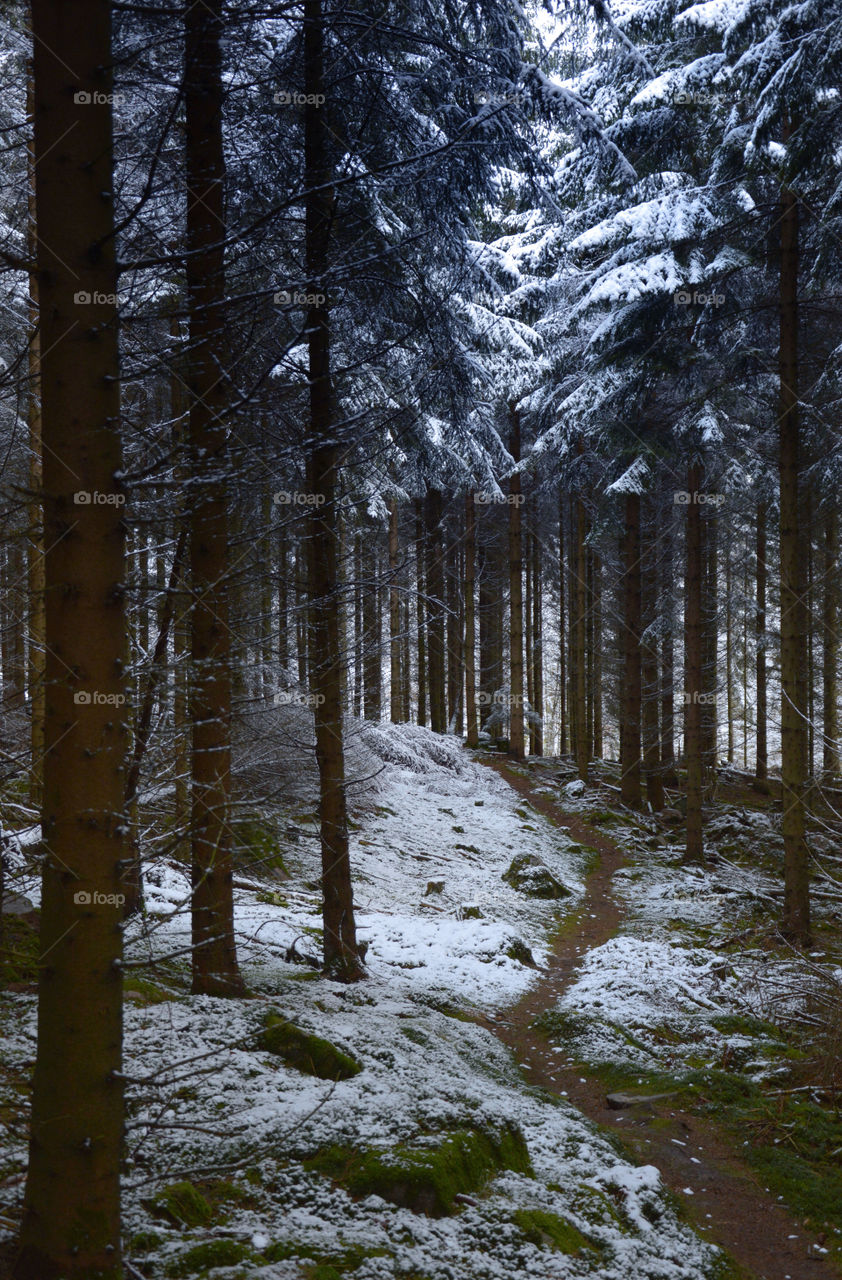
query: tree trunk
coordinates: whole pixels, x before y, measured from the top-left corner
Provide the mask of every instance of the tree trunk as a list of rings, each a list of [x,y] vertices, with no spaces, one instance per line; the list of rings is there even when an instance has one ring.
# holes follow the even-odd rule
[[[703,785],[707,795],[712,795],[715,784],[718,759],[718,710],[717,705],[718,683],[718,521],[714,512],[710,509],[702,524],[704,561],[703,596],[703,695],[701,705],[703,766]]]
[[[30,272],[28,313],[30,324],[28,351],[27,419],[29,440],[28,559],[28,680],[31,722],[30,801],[36,807],[41,806],[44,744],[44,723],[45,627],[43,514],[41,493],[43,479],[42,462],[40,368],[40,335],[38,303],[38,270]],[[33,263],[37,260],[34,154],[30,152],[28,163],[28,252]],[[31,62],[28,62],[27,115],[34,118],[34,85]]]
[[[442,539],[442,493],[439,489],[429,488],[426,499],[426,587],[428,626],[427,631],[428,647],[430,726],[434,732],[443,733],[447,732],[445,669],[445,620],[444,575]]]
[[[779,219],[781,241],[780,288],[780,396],[779,441],[781,626],[781,730],[784,868],[785,875],[783,925],[785,933],[794,943],[807,946],[810,936],[810,914],[808,858],[805,840],[805,789],[807,762],[806,708],[804,681],[806,662],[806,617],[804,594],[806,587],[799,524],[799,501],[800,439],[798,397],[798,289],[799,219],[797,197],[786,187],[781,192]]]
[[[839,635],[838,579],[839,567],[838,516],[835,509],[830,506],[825,517],[824,533],[823,587],[822,610],[823,669],[823,770],[825,778],[834,784],[838,782],[840,771],[838,685]]]
[[[659,684],[657,630],[658,614],[657,589],[657,529],[654,524],[655,516],[653,509],[647,513],[646,529],[643,540],[641,586],[642,630],[641,643],[642,715],[643,723],[643,758],[647,801],[651,810],[658,813],[664,806],[664,791],[660,757]]]
[[[224,162],[222,134],[221,0],[185,10],[185,154],[187,177],[187,293],[189,316],[189,441],[194,498],[190,523],[192,783],[191,847],[193,887],[192,914],[192,988],[195,993],[238,996],[245,990],[237,965],[234,933],[230,812],[231,631],[228,624],[228,528],[226,474],[228,465],[225,370],[229,347],[225,316],[224,237]]]
[[[593,709],[593,756],[597,759],[601,759],[603,754],[603,710],[602,677],[602,570],[601,556],[594,550],[593,555]]]
[[[542,568],[539,539],[533,534],[531,548],[532,596],[532,704],[534,712],[539,718],[539,722],[530,725],[530,753],[539,757],[544,755],[544,746],[543,717],[544,713],[543,668],[543,621]]]
[[[389,565],[390,579],[389,602],[390,644],[390,718],[393,724],[402,721],[401,639],[401,623],[400,596],[397,579],[398,569],[398,510],[396,498],[391,497],[389,508]]]
[[[73,7],[33,0],[37,265],[39,277],[44,508],[45,698],[42,824],[43,854],[37,1048],[32,1093],[29,1161],[20,1238],[13,1266],[15,1280],[118,1280],[122,1273],[119,1175],[123,1142],[121,912],[122,877],[129,851],[123,803],[127,743],[122,706],[131,690],[127,681],[124,512],[117,501],[77,503],[75,492],[121,497],[115,477],[121,472],[118,326],[112,189],[111,50],[110,6],[98,0],[79,0]],[[94,102],[78,103],[79,90],[96,91]],[[81,290],[91,297],[90,303],[73,301]]]
[[[621,702],[620,745],[621,793],[623,803],[634,808],[642,807],[641,784],[641,653],[640,647],[641,611],[640,530],[641,498],[639,494],[628,493],[625,502],[625,523],[621,546],[621,560],[623,567],[623,597],[622,642],[623,670]]]
[[[448,549],[446,560],[446,586],[447,608],[446,628],[447,648],[447,715],[448,731],[462,736],[462,698],[464,655],[463,627],[464,623],[460,587],[461,570],[458,545],[451,545]]]
[[[509,520],[510,614],[509,744],[509,756],[516,760],[525,759],[524,721],[523,610],[522,576],[523,572],[521,504],[522,500],[520,472],[515,471],[509,479]],[[520,460],[520,419],[516,407],[511,405],[511,432],[509,450],[516,464]]]
[[[587,728],[586,693],[586,540],[587,526],[585,505],[581,493],[576,500],[576,547],[574,636],[575,654],[574,672],[575,686],[575,750],[579,779],[587,782],[590,745]],[[582,452],[581,441],[578,451]]]
[[[376,528],[370,526],[363,536],[363,651],[364,715],[367,720],[380,721],[382,712],[382,669],[381,656],[382,624],[378,562],[378,541]]]
[[[703,593],[703,563],[700,497],[702,474],[701,465],[692,464],[688,471],[689,502],[687,508],[685,589],[684,668],[684,752],[687,771],[686,862],[700,862],[703,857],[702,822],[702,794],[703,788],[701,704],[702,693],[703,633],[702,603]]]
[[[425,558],[426,541],[422,500],[416,500],[415,547],[416,551],[417,609],[417,650],[418,722],[419,726],[427,726],[427,668],[426,645],[426,603]]]
[[[338,416],[331,374],[329,306],[310,305],[306,315],[309,385],[309,438],[313,443],[308,459],[308,480],[314,500],[308,527],[308,564],[310,685],[313,692],[317,764],[319,769],[324,951],[325,970],[339,981],[355,981],[363,975],[356,934],[348,835],[343,731],[338,536],[338,483],[339,451],[336,442]],[[328,153],[330,129],[325,99],[324,40],[321,0],[304,0],[305,252],[309,295],[325,294],[329,241],[334,218],[333,175]]]
[[[759,503],[757,509],[756,520],[756,591],[755,628],[756,672],[756,755],[754,789],[764,794],[768,793],[767,702],[766,632],[766,595],[767,567],[766,532],[767,512],[766,503]]]
[[[727,759],[729,764],[733,764],[735,757],[735,731],[734,727],[735,713],[732,625],[732,581],[730,544],[727,542],[725,549],[725,622],[726,662],[725,666],[728,744],[727,749]]]
[[[465,521],[464,595],[465,601],[465,697],[467,728],[466,742],[469,747],[475,748],[478,744],[478,732],[476,690],[475,609],[476,518],[474,492],[469,488],[466,494]]]
[[[354,660],[353,713],[358,719],[363,713],[363,674],[364,652],[363,636],[364,632],[363,611],[363,569],[362,536],[358,531],[354,538]]]
[[[565,561],[564,514],[564,493],[559,489],[558,512],[559,528],[559,656],[559,755],[567,754],[570,745],[567,709],[566,630],[566,607],[565,586],[566,580]]]

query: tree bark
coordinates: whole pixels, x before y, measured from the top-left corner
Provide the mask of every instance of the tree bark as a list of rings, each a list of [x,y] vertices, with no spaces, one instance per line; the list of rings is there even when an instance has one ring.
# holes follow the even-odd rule
[[[569,729],[567,712],[566,627],[566,604],[565,587],[566,581],[564,523],[564,493],[559,489],[558,507],[559,529],[559,558],[558,562],[559,580],[559,754],[566,755],[569,749]]]
[[[754,789],[764,794],[768,793],[767,707],[766,620],[767,549],[766,538],[767,511],[765,503],[759,503],[756,514],[756,572],[755,643],[756,665],[756,751]]]
[[[417,650],[418,722],[419,726],[427,726],[427,666],[426,643],[426,598],[425,559],[426,541],[423,508],[423,501],[419,499],[416,503],[416,520],[415,531],[417,603],[416,621],[417,625]]]
[[[658,813],[664,806],[664,791],[660,755],[659,686],[657,628],[658,614],[657,591],[657,530],[654,524],[655,512],[649,509],[643,541],[641,588],[641,601],[642,613],[641,662],[643,738],[643,758],[647,801],[652,811]]]
[[[532,665],[532,704],[534,713],[539,717],[539,723],[530,724],[530,753],[540,757],[544,755],[544,742],[543,719],[544,712],[543,667],[543,614],[542,565],[539,539],[533,534],[531,548],[532,600],[532,643],[531,647]]]
[[[575,612],[573,628],[575,657],[574,666],[575,695],[575,750],[578,774],[582,781],[587,781],[590,746],[587,728],[586,689],[586,546],[587,520],[583,496],[579,494],[576,501],[576,558],[575,581]],[[584,450],[580,442],[580,453]]]
[[[123,1140],[121,918],[122,877],[129,851],[123,802],[127,738],[122,705],[130,691],[126,668],[125,534],[117,475],[121,471],[118,319],[112,190],[111,49],[110,6],[98,0],[81,0],[73,6],[33,0],[37,262],[40,311],[44,518],[45,696],[42,826],[43,850],[37,1049],[33,1080],[29,1162],[19,1243],[12,1270],[17,1280],[120,1280],[121,1259],[119,1174]],[[115,501],[77,503],[77,492],[106,495]],[[80,91],[96,92],[95,101],[79,103]]]
[[[41,806],[44,744],[45,658],[44,542],[43,533],[42,492],[43,475],[42,462],[40,368],[40,335],[38,293],[38,277],[36,269],[30,273],[28,310],[30,325],[28,352],[27,422],[29,439],[28,554],[28,680],[31,722],[30,800],[35,807]],[[37,262],[34,152],[30,150],[28,160],[28,250],[31,261]],[[27,115],[34,118],[34,81],[31,60],[28,64],[27,89]]]
[[[234,930],[230,812],[231,632],[228,623],[228,523],[226,481],[228,458],[226,421],[228,339],[225,316],[224,234],[224,161],[222,131],[221,0],[210,0],[185,10],[185,153],[187,180],[187,294],[189,317],[189,448],[194,495],[190,522],[192,787],[191,844],[193,889],[192,910],[192,986],[195,993],[239,996],[245,989],[237,965]]]
[[[363,702],[365,719],[379,722],[382,711],[382,667],[381,658],[382,624],[378,556],[378,540],[376,528],[369,526],[363,536],[363,570],[362,597],[363,619],[363,679],[364,689]]]
[[[466,739],[468,747],[478,747],[478,730],[476,692],[475,606],[476,521],[475,502],[473,490],[469,488],[466,494],[465,517],[465,549],[464,572],[465,624],[465,697],[467,726]]]
[[[509,756],[516,760],[525,759],[524,715],[523,624],[523,592],[522,579],[523,571],[521,503],[522,497],[520,472],[515,470],[509,481],[509,509],[510,635],[509,728]],[[512,404],[510,423],[511,429],[509,450],[516,464],[520,460],[520,419],[516,407]]]
[[[687,484],[689,496],[687,509],[686,542],[684,654],[684,752],[687,771],[687,797],[685,862],[699,862],[703,859],[702,814],[703,772],[702,767],[702,730],[701,715],[703,648],[703,562],[701,516],[699,501],[702,479],[701,466],[694,463],[689,467]]]
[[[825,778],[833,783],[838,782],[840,771],[839,716],[838,698],[839,622],[838,587],[839,561],[838,518],[836,510],[831,506],[826,513],[824,525],[822,622],[823,660],[823,770]]]
[[[428,652],[430,727],[435,733],[447,732],[446,701],[445,623],[444,577],[442,538],[442,492],[431,487],[427,492],[425,511],[426,533],[426,587],[428,624],[427,633]]]
[[[308,478],[313,501],[308,530],[308,570],[310,686],[313,692],[317,764],[319,770],[324,952],[325,970],[339,981],[357,981],[364,973],[357,944],[349,848],[345,783],[339,576],[337,411],[331,373],[329,304],[308,306],[306,318],[309,382],[309,438],[313,443],[308,459]],[[334,215],[333,175],[328,152],[330,130],[325,103],[324,40],[321,0],[304,0],[305,255],[310,296],[325,294],[329,244]]]
[[[402,721],[401,637],[401,623],[400,596],[397,579],[398,571],[398,510],[396,498],[391,497],[389,508],[389,566],[390,578],[389,601],[390,645],[390,718],[393,724]]]
[[[799,531],[800,433],[798,397],[798,297],[799,214],[796,194],[784,186],[778,212],[781,240],[780,287],[780,341],[779,360],[780,384],[779,447],[781,621],[781,736],[784,860],[784,895],[783,928],[790,940],[799,945],[808,945],[810,937],[810,914],[808,856],[805,841],[805,789],[807,766],[806,706],[804,676],[806,665],[806,628],[804,559]]]
[[[621,560],[623,567],[623,596],[622,645],[623,667],[621,702],[620,745],[621,795],[623,803],[634,808],[642,807],[641,782],[641,652],[640,646],[641,618],[640,522],[641,518],[641,501],[639,493],[628,493],[625,502],[624,532],[621,543]]]

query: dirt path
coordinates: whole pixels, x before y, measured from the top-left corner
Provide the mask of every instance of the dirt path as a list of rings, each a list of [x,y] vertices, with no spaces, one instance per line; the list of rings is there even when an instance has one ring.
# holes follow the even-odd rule
[[[581,1067],[561,1064],[557,1052],[530,1026],[540,1013],[555,1006],[585,953],[612,938],[622,922],[622,913],[610,890],[613,874],[624,862],[624,854],[611,840],[536,791],[529,779],[510,769],[504,760],[484,760],[537,809],[570,833],[573,839],[599,849],[599,863],[588,879],[585,898],[572,923],[557,942],[548,971],[515,1006],[485,1020],[485,1024],[516,1054],[530,1083],[567,1096],[587,1117],[620,1136],[632,1159],[657,1166],[664,1182],[681,1200],[700,1235],[725,1248],[750,1277],[760,1280],[839,1280],[840,1273],[826,1257],[808,1252],[816,1240],[759,1184],[753,1172],[741,1162],[727,1136],[709,1121],[662,1100],[617,1111],[607,1106],[605,1086],[596,1079],[586,1077]]]

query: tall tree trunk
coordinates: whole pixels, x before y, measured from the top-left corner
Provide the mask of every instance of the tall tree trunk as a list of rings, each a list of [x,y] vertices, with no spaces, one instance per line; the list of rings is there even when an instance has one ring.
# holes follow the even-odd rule
[[[602,683],[602,563],[600,555],[594,550],[593,555],[593,754],[596,759],[601,759],[603,754],[603,706]]]
[[[390,577],[389,600],[390,648],[390,718],[393,723],[398,723],[402,720],[401,639],[401,623],[400,594],[397,580],[398,570],[398,510],[396,498],[391,497],[389,508],[389,567]]]
[[[478,744],[478,731],[476,689],[475,608],[476,517],[474,491],[470,488],[466,492],[465,521],[464,592],[465,606],[465,699],[467,726],[466,736],[467,746],[475,748]]]
[[[735,757],[735,712],[732,623],[732,580],[730,543],[726,543],[725,552],[725,624],[726,658],[725,668],[728,742],[727,749],[727,759],[729,764],[733,764]]]
[[[522,519],[521,512],[522,490],[520,473],[516,470],[509,479],[509,519],[510,615],[509,754],[515,760],[525,759],[524,720],[523,621],[523,588]],[[509,450],[516,463],[520,461],[521,434],[519,413],[513,404],[510,409],[511,427]]]
[[[408,590],[402,604],[402,638],[401,645],[402,655],[401,668],[402,678],[401,685],[402,707],[402,721],[409,724],[411,718],[411,648],[410,644],[411,626],[411,610]]]
[[[382,623],[378,557],[378,541],[376,528],[368,527],[363,540],[363,650],[364,714],[367,720],[380,721],[382,709],[382,668],[381,657]]]
[[[430,727],[434,732],[443,733],[447,732],[446,703],[445,623],[444,576],[442,537],[442,493],[439,489],[429,488],[426,499],[426,584],[428,627],[427,632],[428,650]]]
[[[628,493],[625,500],[624,530],[621,546],[621,559],[623,567],[623,595],[622,646],[623,666],[620,735],[621,796],[624,804],[636,808],[642,806],[641,783],[641,653],[640,647],[641,617],[640,523],[641,517],[641,501],[639,493]]]
[[[700,498],[702,467],[694,463],[688,468],[688,484],[689,502],[687,508],[686,543],[684,654],[684,751],[687,774],[686,846],[685,861],[700,862],[703,857],[702,818],[703,770],[702,761],[702,731],[701,714],[703,650],[703,559]]]
[[[415,542],[416,555],[417,609],[416,619],[417,625],[417,650],[418,722],[419,726],[427,726],[427,666],[426,643],[426,586],[425,563],[426,540],[423,507],[423,501],[419,499],[416,503]]]
[[[575,682],[575,750],[578,774],[581,781],[586,781],[590,751],[590,743],[587,730],[586,691],[586,546],[587,522],[584,500],[580,492],[576,502],[576,554],[575,583],[575,612],[573,629],[575,652],[574,676]],[[579,453],[584,449],[580,441]]]
[[[363,567],[362,536],[358,531],[354,539],[354,675],[352,708],[354,716],[359,718],[363,712],[364,621],[363,606]]]
[[[539,540],[533,533],[531,549],[532,595],[532,703],[534,712],[541,719],[530,726],[530,753],[540,757],[544,755],[544,734],[543,729],[544,701],[543,678],[543,617],[542,566]]]
[[[228,465],[225,368],[229,354],[225,314],[224,237],[224,162],[222,133],[221,0],[210,0],[185,10],[185,154],[187,178],[187,293],[189,316],[189,441],[194,498],[190,524],[192,779],[191,849],[193,885],[192,916],[192,983],[194,993],[237,996],[245,990],[237,965],[234,931],[230,811],[231,633],[228,623],[228,525],[226,475]]]
[[[42,458],[40,368],[40,341],[37,270],[29,275],[29,296],[28,313],[30,325],[28,352],[27,420],[29,441],[28,556],[28,680],[31,722],[30,800],[36,807],[41,805],[44,743],[45,606],[44,595],[44,553],[42,495]],[[34,152],[31,148],[28,154],[28,249],[31,261],[37,261]],[[27,115],[34,118],[34,82],[30,60],[27,72]]]
[[[567,754],[569,747],[569,728],[567,710],[566,629],[566,605],[565,586],[566,582],[565,561],[564,516],[564,493],[559,489],[558,507],[559,531],[559,649],[559,755]]]
[[[528,527],[524,535],[524,579],[523,612],[525,659],[524,669],[526,686],[526,703],[528,708],[533,708],[534,692],[534,671],[532,645],[533,641],[533,586],[532,563],[532,536]],[[530,720],[527,725],[530,754],[535,754],[533,748],[533,727]]]
[[[716,780],[718,757],[718,709],[717,705],[718,685],[718,520],[712,508],[703,521],[704,576],[703,581],[703,685],[704,693],[701,704],[704,788],[707,794],[712,795]]]
[[[461,569],[458,543],[448,547],[446,562],[446,589],[447,607],[446,630],[447,664],[447,715],[448,731],[462,736],[462,698],[464,655],[463,627],[464,623],[460,587]]]
[[[768,775],[767,719],[766,614],[767,554],[766,530],[767,512],[766,503],[759,503],[756,514],[756,572],[755,641],[756,663],[756,755],[754,789],[765,794],[769,792]]]
[[[118,1280],[122,1273],[119,1176],[123,1141],[121,914],[122,875],[129,852],[123,802],[127,741],[120,707],[131,691],[127,680],[124,511],[117,501],[79,504],[73,495],[82,492],[120,497],[117,478],[121,470],[118,320],[112,189],[111,7],[100,0],[81,0],[73,6],[33,0],[37,261],[40,310],[44,518],[45,698],[42,826],[43,853],[37,1046],[31,1109],[29,1162],[19,1245],[12,1269],[17,1280]],[[79,103],[79,91],[97,92],[93,102]],[[74,301],[83,290],[91,302]]]
[[[642,629],[641,644],[642,714],[643,726],[643,758],[647,801],[652,811],[659,812],[664,806],[664,791],[660,757],[659,686],[657,628],[658,616],[657,587],[657,531],[654,507],[648,510],[643,540],[641,584]]]
[[[781,734],[784,864],[784,898],[783,927],[788,937],[797,944],[807,945],[810,937],[810,913],[808,858],[805,840],[805,789],[807,766],[806,702],[804,680],[806,649],[805,575],[799,525],[800,432],[798,398],[798,301],[799,215],[796,195],[787,188],[782,188],[779,212],[781,243],[780,288],[780,396],[779,441],[781,625]]]
[[[839,619],[838,591],[839,587],[839,547],[837,510],[831,506],[825,516],[824,527],[822,621],[823,667],[823,771],[826,778],[833,783],[838,781],[840,772],[838,685],[839,637],[838,633]]]
[[[350,861],[345,782],[342,682],[343,647],[340,632],[338,473],[340,452],[337,444],[338,414],[331,373],[329,305],[310,305],[306,315],[309,385],[309,439],[313,442],[308,458],[308,481],[314,502],[308,524],[309,652],[318,769],[323,908],[324,962],[327,972],[340,981],[355,981],[364,974],[357,943]],[[329,152],[330,126],[325,102],[324,39],[321,0],[304,0],[305,253],[309,295],[326,295],[329,241],[335,213]]]

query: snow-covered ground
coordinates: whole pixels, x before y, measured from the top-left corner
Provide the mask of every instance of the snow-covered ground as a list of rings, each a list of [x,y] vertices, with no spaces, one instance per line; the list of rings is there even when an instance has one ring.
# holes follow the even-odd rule
[[[243,972],[255,996],[242,1002],[189,996],[183,959],[136,972],[156,983],[127,1003],[126,1060],[130,1106],[126,1184],[127,1241],[136,1274],[328,1279],[351,1270],[358,1280],[485,1280],[590,1276],[702,1280],[717,1256],[672,1212],[653,1167],[633,1167],[567,1103],[527,1085],[510,1056],[493,1035],[470,1020],[470,1011],[512,1004],[534,978],[534,970],[506,953],[517,941],[541,964],[553,929],[580,899],[588,854],[523,802],[492,770],[472,761],[456,743],[415,728],[370,729],[368,746],[382,763],[377,796],[354,834],[352,850],[360,937],[368,941],[368,980],[346,988],[284,958],[294,939],[299,952],[319,951],[318,846],[314,824],[300,821],[301,837],[285,850],[293,878],[237,890],[236,919]],[[374,1196],[356,1200],[305,1161],[332,1143],[359,1149],[385,1149],[461,1129],[499,1130],[517,1124],[527,1144],[533,1173],[504,1171],[451,1216],[428,1217]],[[363,1069],[352,1078],[331,1084],[301,1073],[259,1047],[256,1037],[270,1008],[356,1057]],[[151,866],[147,886],[152,934],[127,940],[131,960],[179,952],[189,941],[188,883],[178,863]],[[211,1224],[180,1228],[162,1221],[152,1202],[160,1187],[187,1179],[202,1185],[227,1180],[224,1209]],[[501,879],[513,856],[536,853],[572,894],[559,902],[528,898]],[[12,1074],[34,1058],[34,997],[16,994],[4,998],[8,1062]],[[21,1189],[24,1127],[9,1129],[0,1221],[8,1230]],[[523,1225],[532,1210],[557,1215],[581,1231],[588,1242],[573,1252],[563,1252]],[[229,1253],[185,1256],[189,1248],[227,1240]],[[593,999],[584,974],[577,1000]]]

